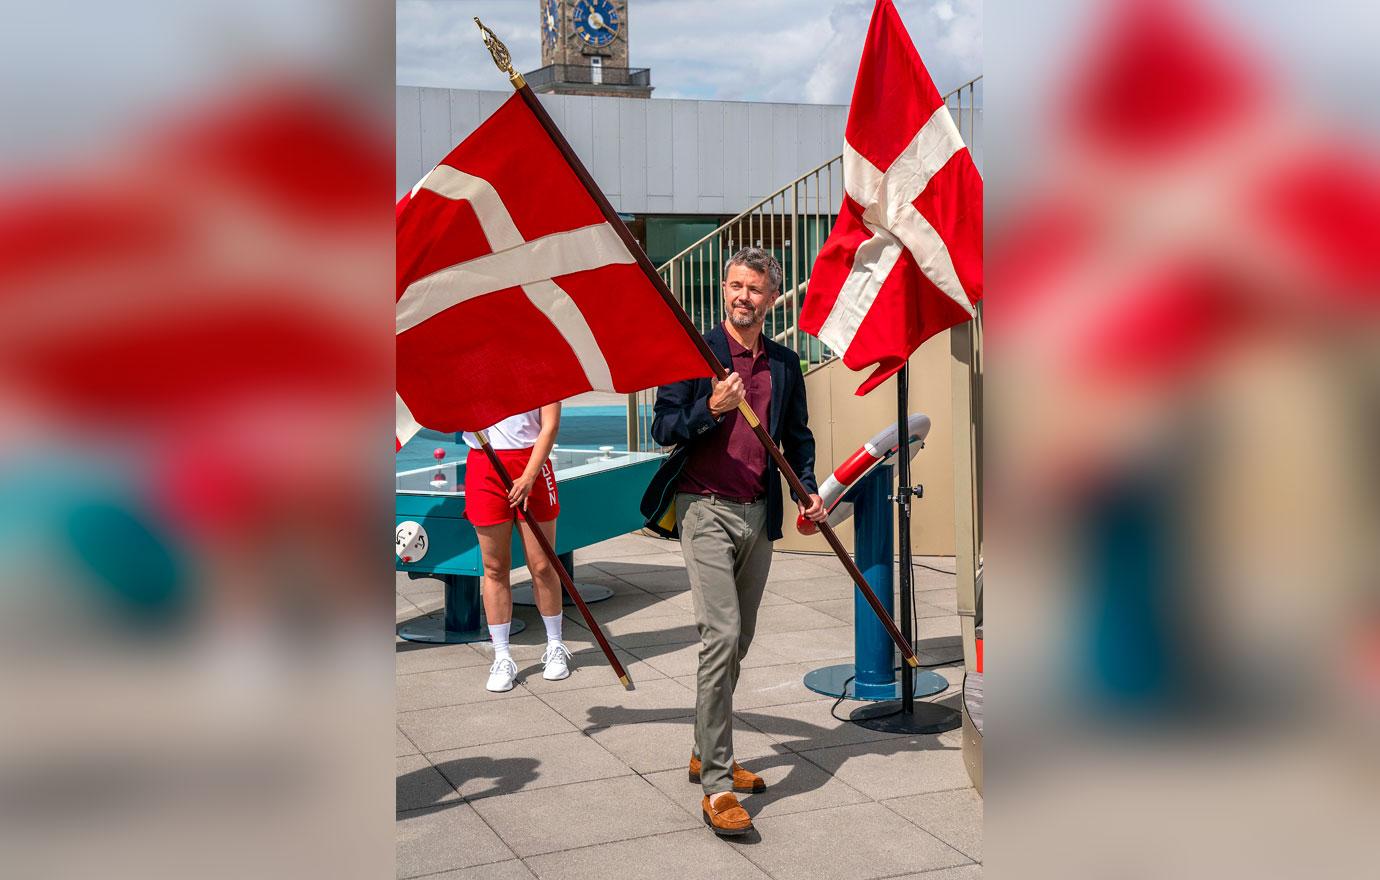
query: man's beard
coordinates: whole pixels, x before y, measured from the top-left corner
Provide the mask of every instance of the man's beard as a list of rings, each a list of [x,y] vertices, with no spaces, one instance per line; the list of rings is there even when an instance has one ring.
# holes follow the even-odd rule
[[[729,315],[730,324],[740,329],[748,329],[758,324],[763,316],[758,314],[754,311],[746,315],[739,312],[736,307],[730,310]]]

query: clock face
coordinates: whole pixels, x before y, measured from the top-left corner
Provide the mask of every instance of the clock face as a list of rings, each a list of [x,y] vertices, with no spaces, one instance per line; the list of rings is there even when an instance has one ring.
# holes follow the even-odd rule
[[[545,0],[542,10],[541,19],[541,26],[543,43],[550,47],[554,47],[557,39],[560,12],[556,0]]]
[[[617,10],[611,0],[580,0],[574,6],[573,12],[574,26],[577,35],[589,45],[600,47],[606,46],[613,41],[621,24]]]

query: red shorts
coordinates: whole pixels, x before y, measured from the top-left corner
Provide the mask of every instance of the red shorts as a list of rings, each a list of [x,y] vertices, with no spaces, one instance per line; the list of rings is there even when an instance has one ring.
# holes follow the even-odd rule
[[[471,448],[466,459],[465,495],[466,499],[466,516],[475,526],[494,526],[514,521],[515,509],[509,506],[507,492],[484,451]],[[559,502],[552,464],[548,458],[533,484],[527,500],[527,512],[535,521],[544,522],[556,519],[559,513]],[[531,458],[531,449],[494,450],[511,478],[515,478],[525,470]]]

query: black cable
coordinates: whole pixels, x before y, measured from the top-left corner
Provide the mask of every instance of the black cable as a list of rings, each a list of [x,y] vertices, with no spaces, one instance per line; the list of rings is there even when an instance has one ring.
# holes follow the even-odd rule
[[[912,567],[918,566],[939,573],[956,576],[956,573],[925,564],[912,561]]]
[[[854,680],[855,676],[849,676],[844,682],[840,694],[830,708],[830,714],[836,720],[851,723],[859,723],[851,719],[837,715],[836,710],[845,698],[849,686]],[[915,668],[922,669],[931,669],[955,665],[964,662],[961,655],[938,663],[930,664],[920,664]],[[867,720],[874,720],[881,718],[891,717],[902,713],[902,708],[885,715],[875,716]],[[924,702],[934,702],[927,698]],[[907,669],[906,674],[911,674]]]

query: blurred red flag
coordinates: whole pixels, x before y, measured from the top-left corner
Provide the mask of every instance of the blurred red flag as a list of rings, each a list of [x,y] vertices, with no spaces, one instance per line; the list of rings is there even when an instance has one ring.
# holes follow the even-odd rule
[[[844,145],[844,195],[836,225],[815,261],[799,325],[842,354],[844,364],[855,371],[876,364],[877,368],[856,391],[862,396],[899,370],[916,348],[932,335],[972,317],[982,296],[982,180],[943,100],[929,76],[891,0],[880,0],[874,10],[851,104]]]
[[[1373,320],[1380,305],[1380,166],[1362,151],[1319,129],[1246,47],[1180,0],[1125,0],[1114,8],[1094,51],[1064,88],[1051,132],[1062,159],[1042,165],[1047,193],[1017,216],[1002,236],[1003,310],[986,329],[1004,343],[1012,333],[1037,341],[1068,378],[1079,383],[1170,390],[1196,382],[1239,341]]]
[[[592,390],[626,393],[687,378],[711,375],[708,365],[532,111],[516,93],[407,194],[397,205],[396,404],[396,449],[423,427],[445,432],[484,430],[508,416]]]

